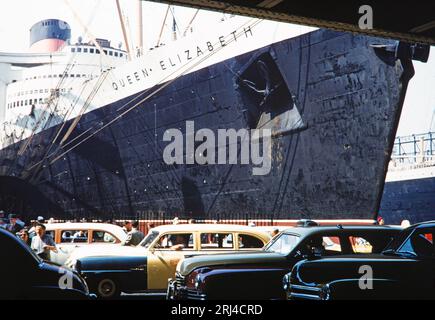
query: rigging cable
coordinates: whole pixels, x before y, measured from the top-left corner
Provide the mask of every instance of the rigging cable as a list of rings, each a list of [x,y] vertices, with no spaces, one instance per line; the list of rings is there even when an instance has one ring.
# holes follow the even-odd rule
[[[162,24],[158,39],[156,45],[157,48],[160,44],[161,38],[163,33],[167,18],[170,8],[170,5],[168,5],[167,8]]]
[[[85,142],[99,132],[115,122],[153,96],[171,84],[186,73],[193,69],[209,58],[213,55],[220,51],[224,47],[219,47],[217,42],[215,45],[219,48],[214,51],[209,53],[198,61],[191,60],[182,67],[188,66],[191,62],[196,62],[190,66],[183,72],[179,75],[165,83],[172,75],[178,72],[181,68],[175,71],[167,76],[155,85],[157,86],[163,83],[164,84],[157,89],[146,96],[141,100],[104,125],[99,128],[88,136],[84,138],[76,144],[72,146],[61,154],[51,160],[50,165],[58,160],[68,153],[76,148],[81,144]],[[252,24],[252,28],[253,27],[260,23],[262,20],[255,19],[254,23]],[[229,44],[235,41],[234,38],[229,35],[230,39],[226,42]],[[62,146],[62,149],[71,144],[72,140],[66,144]],[[251,19],[240,27],[241,28],[250,23]],[[50,158],[55,155],[56,151],[47,156]],[[243,34],[243,31],[240,31],[236,38],[242,34]],[[131,103],[129,101],[123,107],[119,108],[121,109]],[[143,94],[149,93],[148,91],[144,91]],[[93,128],[89,128],[86,132],[88,132]],[[74,140],[79,140],[77,136]],[[84,133],[80,135],[81,137]]]
[[[49,164],[52,164],[62,157],[62,156],[71,151],[83,143],[102,130],[115,122],[131,111],[139,106],[144,102],[165,88],[171,84],[186,73],[193,69],[204,61],[208,59],[213,55],[220,51],[224,47],[219,47],[217,42],[215,44],[219,48],[211,52],[197,62],[190,66],[182,73],[171,80],[167,81],[176,71],[163,79],[156,85],[162,84],[160,87],[132,106],[113,119],[93,133],[89,136],[85,138],[74,146],[67,150],[63,153],[52,160]],[[257,20],[252,24],[252,28],[253,27],[263,20]],[[235,41],[233,36],[226,43],[231,43]],[[241,35],[245,31],[241,31],[236,37]],[[194,60],[190,60],[185,66],[189,64]]]

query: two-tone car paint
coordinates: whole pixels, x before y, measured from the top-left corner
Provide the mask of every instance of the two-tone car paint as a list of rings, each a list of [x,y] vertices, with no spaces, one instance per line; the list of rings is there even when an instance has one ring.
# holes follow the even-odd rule
[[[180,260],[186,256],[197,255],[206,255],[227,252],[243,251],[247,252],[257,250],[265,245],[272,238],[268,233],[257,228],[237,225],[203,224],[162,225],[151,230],[141,244],[136,247],[130,247],[120,246],[108,248],[99,248],[99,247],[79,249],[74,252],[66,264],[79,271],[87,280],[92,292],[96,293],[101,297],[116,297],[121,292],[155,291],[160,292],[166,292],[169,277],[174,279],[176,266]],[[187,233],[192,235],[191,246],[180,250],[174,250],[167,248],[160,248],[158,244],[161,239],[169,234],[174,235]],[[201,247],[201,238],[202,234],[231,234],[232,248],[205,249]],[[241,247],[239,237],[251,236],[258,240],[260,246],[254,249]]]

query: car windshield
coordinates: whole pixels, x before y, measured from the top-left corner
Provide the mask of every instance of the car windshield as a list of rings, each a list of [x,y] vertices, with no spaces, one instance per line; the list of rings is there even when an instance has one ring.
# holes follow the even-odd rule
[[[285,255],[288,255],[296,246],[299,242],[300,241],[300,237],[296,235],[289,234],[283,233],[265,247],[265,251],[273,252]]]
[[[158,238],[159,232],[155,230],[151,230],[147,235],[142,241],[139,245],[140,246],[145,247],[143,248],[148,248],[152,243],[157,236]]]

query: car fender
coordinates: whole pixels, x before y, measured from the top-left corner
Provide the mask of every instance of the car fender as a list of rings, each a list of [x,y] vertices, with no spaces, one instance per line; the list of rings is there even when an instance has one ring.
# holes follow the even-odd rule
[[[147,256],[131,257],[105,256],[103,257],[85,257],[77,260],[77,264],[78,268],[91,287],[99,280],[103,278],[108,278],[116,281],[123,291],[147,290]]]
[[[394,291],[399,288],[401,284],[397,281],[392,279],[386,279],[357,278],[353,279],[341,279],[330,282],[322,286],[322,299],[327,300],[338,300],[371,299],[380,299],[391,298]]]

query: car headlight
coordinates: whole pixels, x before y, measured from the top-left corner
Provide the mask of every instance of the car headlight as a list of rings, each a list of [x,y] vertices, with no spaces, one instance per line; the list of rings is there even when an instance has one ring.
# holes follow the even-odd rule
[[[287,273],[289,274],[284,275],[282,282],[283,287],[284,291],[288,291],[290,287],[290,283],[291,273]]]
[[[200,274],[196,275],[194,284],[195,288],[195,289],[199,289],[200,286],[202,281],[201,280]]]
[[[320,295],[321,300],[330,300],[331,296],[331,292],[329,284],[326,284],[321,288]]]

